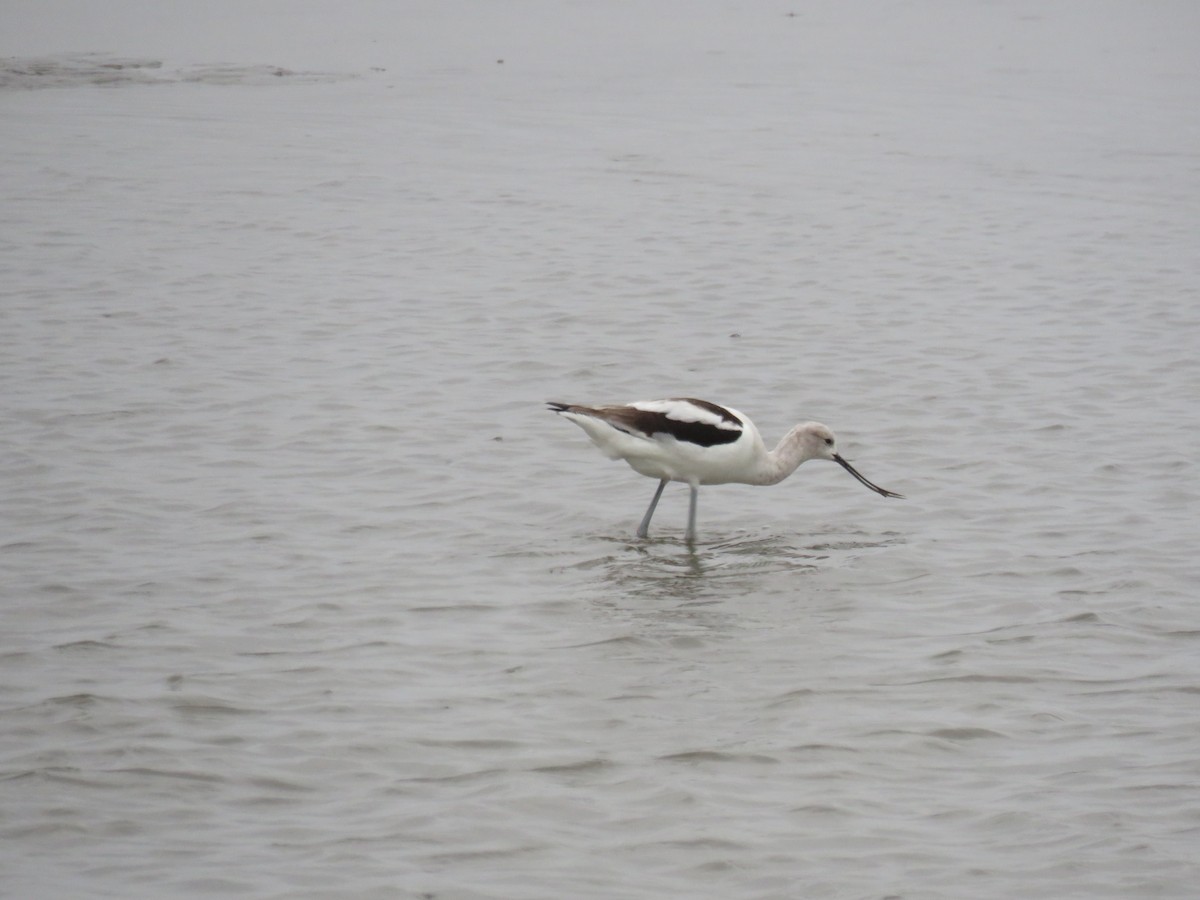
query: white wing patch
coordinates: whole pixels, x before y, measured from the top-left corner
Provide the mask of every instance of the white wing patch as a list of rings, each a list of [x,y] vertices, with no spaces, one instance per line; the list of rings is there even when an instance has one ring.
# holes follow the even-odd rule
[[[685,423],[696,423],[725,430],[737,432],[742,430],[742,424],[731,412],[713,404],[700,405],[695,401],[687,399],[665,399],[667,400],[641,401],[628,404],[630,407],[648,412],[659,413],[674,421]]]

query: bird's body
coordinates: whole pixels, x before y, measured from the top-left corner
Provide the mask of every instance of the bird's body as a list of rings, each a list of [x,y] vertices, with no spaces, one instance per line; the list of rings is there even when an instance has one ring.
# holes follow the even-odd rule
[[[810,422],[794,426],[772,451],[767,449],[754,423],[739,411],[702,400],[679,398],[609,406],[590,406],[550,403],[549,408],[578,424],[610,459],[624,459],[636,472],[659,480],[659,486],[637,532],[639,537],[646,537],[650,520],[667,481],[681,481],[691,488],[687,541],[694,541],[696,504],[699,485],[734,483],[771,486],[785,479],[808,459],[829,459],[841,465],[863,484],[885,497],[901,497],[868,481],[836,452],[836,438],[825,425]]]

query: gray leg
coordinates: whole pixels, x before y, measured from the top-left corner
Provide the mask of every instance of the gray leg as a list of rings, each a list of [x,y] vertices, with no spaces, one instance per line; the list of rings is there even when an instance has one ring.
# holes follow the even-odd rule
[[[698,495],[698,485],[693,484],[689,486],[691,492],[690,496],[688,525],[685,540],[690,544],[695,543],[696,531],[696,515]]]
[[[648,527],[654,512],[665,487],[668,482],[666,479],[661,480],[650,504],[636,532],[638,538],[646,538],[648,535]]]

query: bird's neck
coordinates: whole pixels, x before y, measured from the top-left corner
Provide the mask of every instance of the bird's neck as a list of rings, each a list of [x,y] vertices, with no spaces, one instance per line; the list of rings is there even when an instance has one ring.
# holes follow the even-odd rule
[[[807,453],[803,439],[801,426],[796,426],[783,437],[774,449],[766,454],[754,484],[767,485],[777,484],[791,475],[801,463],[812,457]]]

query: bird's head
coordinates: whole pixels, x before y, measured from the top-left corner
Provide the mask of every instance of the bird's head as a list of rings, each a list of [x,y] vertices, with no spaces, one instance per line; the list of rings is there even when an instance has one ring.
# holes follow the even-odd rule
[[[831,460],[840,465],[862,484],[884,497],[903,499],[902,495],[883,488],[871,482],[860,473],[838,452],[836,435],[824,424],[809,421],[798,429],[798,436],[806,458]]]

